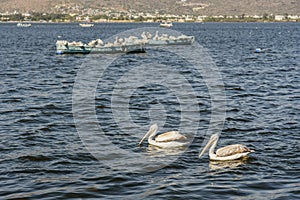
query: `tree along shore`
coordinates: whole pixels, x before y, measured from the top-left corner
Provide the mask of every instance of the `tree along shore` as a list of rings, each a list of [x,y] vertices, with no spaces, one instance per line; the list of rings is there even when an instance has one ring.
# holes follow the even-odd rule
[[[141,16],[136,18],[130,17],[125,16],[113,17],[106,15],[84,16],[75,16],[67,14],[57,14],[51,13],[47,14],[43,13],[33,13],[29,15],[19,14],[12,14],[8,15],[0,14],[0,22],[18,22],[22,21],[41,22],[81,22],[86,21],[87,17],[89,22],[159,22],[163,21],[182,22],[300,22],[300,18],[291,18],[288,14],[282,15],[278,18],[274,15],[265,14],[262,16],[248,16],[244,15],[236,16],[225,16],[227,15],[221,16],[192,16],[187,19],[183,17],[181,18],[174,18],[176,17],[171,18],[163,17],[149,18]]]

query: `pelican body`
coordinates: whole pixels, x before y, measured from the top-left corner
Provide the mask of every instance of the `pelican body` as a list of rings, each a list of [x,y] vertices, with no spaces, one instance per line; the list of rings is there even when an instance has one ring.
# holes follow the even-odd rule
[[[207,144],[199,155],[199,158],[206,152],[209,147],[210,147],[209,152],[209,156],[211,160],[223,161],[230,160],[234,160],[239,159],[248,155],[249,153],[254,152],[254,151],[248,148],[244,145],[240,144],[236,144],[230,145],[220,148],[215,152],[215,150],[217,143],[219,139],[219,135],[217,134],[213,134]]]
[[[149,130],[144,136],[139,143],[139,147],[141,145],[146,138],[148,138],[148,142],[149,144],[163,148],[171,148],[178,147],[187,146],[189,143],[186,137],[182,135],[177,131],[172,131],[157,135],[158,128],[157,124],[155,124],[151,126]]]

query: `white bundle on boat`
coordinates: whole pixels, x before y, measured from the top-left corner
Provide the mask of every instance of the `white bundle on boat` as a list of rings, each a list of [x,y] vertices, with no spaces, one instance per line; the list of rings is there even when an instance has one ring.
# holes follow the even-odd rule
[[[69,42],[68,45],[71,46],[84,46],[84,45],[80,40],[79,42],[73,41],[74,42]]]
[[[57,40],[56,44],[59,45],[67,45],[68,43],[68,41],[64,40]]]
[[[158,37],[158,40],[168,40],[169,38],[170,37],[166,34],[162,34],[162,36]]]
[[[169,39],[171,40],[175,40],[178,39],[174,36],[169,36]]]
[[[115,45],[113,43],[109,42],[105,44],[104,47],[113,47]]]
[[[116,37],[116,38],[113,44],[115,45],[113,46],[119,46],[123,45],[124,41],[124,39],[122,38]]]
[[[104,42],[100,39],[95,39],[97,40],[93,40],[88,43],[88,46],[95,47],[99,47],[104,45]]]
[[[125,38],[125,42],[128,43],[134,43],[137,39],[138,41],[138,37],[134,36],[130,36],[127,38]]]
[[[152,38],[152,34],[150,32],[146,32],[146,35],[147,39],[151,39]]]
[[[185,35],[180,35],[180,37],[179,35],[177,39],[188,39],[189,37]]]

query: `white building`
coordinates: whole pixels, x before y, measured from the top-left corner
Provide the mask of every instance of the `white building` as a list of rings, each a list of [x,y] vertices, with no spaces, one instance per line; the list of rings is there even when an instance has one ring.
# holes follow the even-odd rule
[[[281,21],[285,19],[285,16],[283,15],[275,15],[275,20],[277,21]]]

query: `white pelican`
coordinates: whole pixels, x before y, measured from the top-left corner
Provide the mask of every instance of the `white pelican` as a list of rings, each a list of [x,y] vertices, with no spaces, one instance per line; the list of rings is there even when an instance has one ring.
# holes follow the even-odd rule
[[[211,160],[223,161],[228,160],[234,160],[247,156],[249,153],[254,152],[254,151],[250,149],[243,145],[239,144],[235,144],[226,146],[219,149],[218,149],[215,154],[215,149],[219,138],[219,134],[213,134],[207,144],[199,155],[199,158],[206,152],[209,147],[210,147],[209,152],[209,156]]]
[[[186,146],[189,144],[188,138],[182,135],[177,131],[172,131],[161,134],[157,136],[156,135],[158,128],[157,124],[155,124],[151,126],[149,130],[144,136],[139,143],[139,147],[148,136],[148,142],[149,144],[163,148],[170,148]]]
[[[153,38],[154,40],[158,40],[159,38],[158,31],[156,31],[155,36]]]

